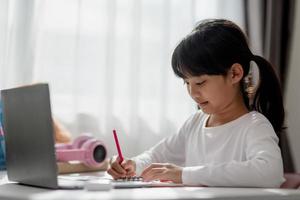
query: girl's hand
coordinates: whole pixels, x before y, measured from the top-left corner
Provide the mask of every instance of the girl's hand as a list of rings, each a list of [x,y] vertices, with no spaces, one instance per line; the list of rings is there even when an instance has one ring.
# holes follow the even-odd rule
[[[142,172],[141,176],[143,177],[144,181],[150,181],[154,180],[167,181],[171,181],[175,183],[182,183],[182,168],[173,164],[165,163],[153,163]]]
[[[136,166],[135,162],[134,161],[129,159],[124,159],[121,164],[120,162],[120,158],[118,156],[114,156],[111,160],[110,165],[107,171],[114,179],[122,178],[127,177],[135,176]]]

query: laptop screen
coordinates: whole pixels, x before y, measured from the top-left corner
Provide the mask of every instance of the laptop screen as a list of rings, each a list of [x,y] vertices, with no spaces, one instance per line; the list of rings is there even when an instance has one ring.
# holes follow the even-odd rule
[[[57,188],[57,169],[54,145],[54,140],[49,91],[48,84],[36,84],[27,86],[3,90],[1,92],[3,111],[3,121],[6,149],[7,172],[9,180],[25,184],[36,186],[52,188]]]

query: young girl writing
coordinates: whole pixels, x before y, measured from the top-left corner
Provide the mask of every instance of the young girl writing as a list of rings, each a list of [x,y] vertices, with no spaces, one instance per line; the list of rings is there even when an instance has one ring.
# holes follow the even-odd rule
[[[252,54],[248,46],[246,37],[238,26],[231,21],[220,19],[202,21],[194,30],[181,41],[175,49],[172,56],[172,66],[176,75],[184,80],[189,94],[201,109],[190,117],[183,125],[178,133],[161,141],[149,150],[131,159],[125,159],[120,164],[118,156],[113,158],[108,173],[114,178],[138,175],[142,176],[145,181],[158,180],[167,180],[190,185],[250,187],[279,187],[284,180],[281,153],[278,144],[278,135],[282,128],[284,120],[283,102],[279,82],[271,64],[263,58]],[[246,84],[251,60],[257,64],[259,71],[259,84],[252,99]]]

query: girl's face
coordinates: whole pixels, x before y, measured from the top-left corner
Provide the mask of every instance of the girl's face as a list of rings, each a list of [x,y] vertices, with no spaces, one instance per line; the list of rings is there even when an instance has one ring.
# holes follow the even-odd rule
[[[205,113],[210,114],[216,114],[224,112],[230,108],[232,104],[236,103],[236,99],[238,94],[240,94],[239,85],[239,80],[237,81],[233,78],[232,74],[230,70],[226,76],[218,75],[210,75],[192,76],[184,79],[188,91],[190,95],[193,99]]]

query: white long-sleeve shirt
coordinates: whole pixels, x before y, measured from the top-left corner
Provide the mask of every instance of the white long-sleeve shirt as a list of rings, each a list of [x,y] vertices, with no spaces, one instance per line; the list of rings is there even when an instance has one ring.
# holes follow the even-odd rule
[[[246,114],[232,121],[222,125],[214,127],[205,127],[209,116],[200,110],[194,114],[186,121],[177,134],[162,140],[156,145],[149,150],[133,158],[136,163],[136,171],[138,175],[148,166],[152,163],[172,163],[183,167],[182,178],[183,184],[192,185],[222,186],[243,187],[279,187],[284,180],[283,175],[283,167],[281,153],[278,144],[278,139],[270,122],[261,114],[255,111]]]

